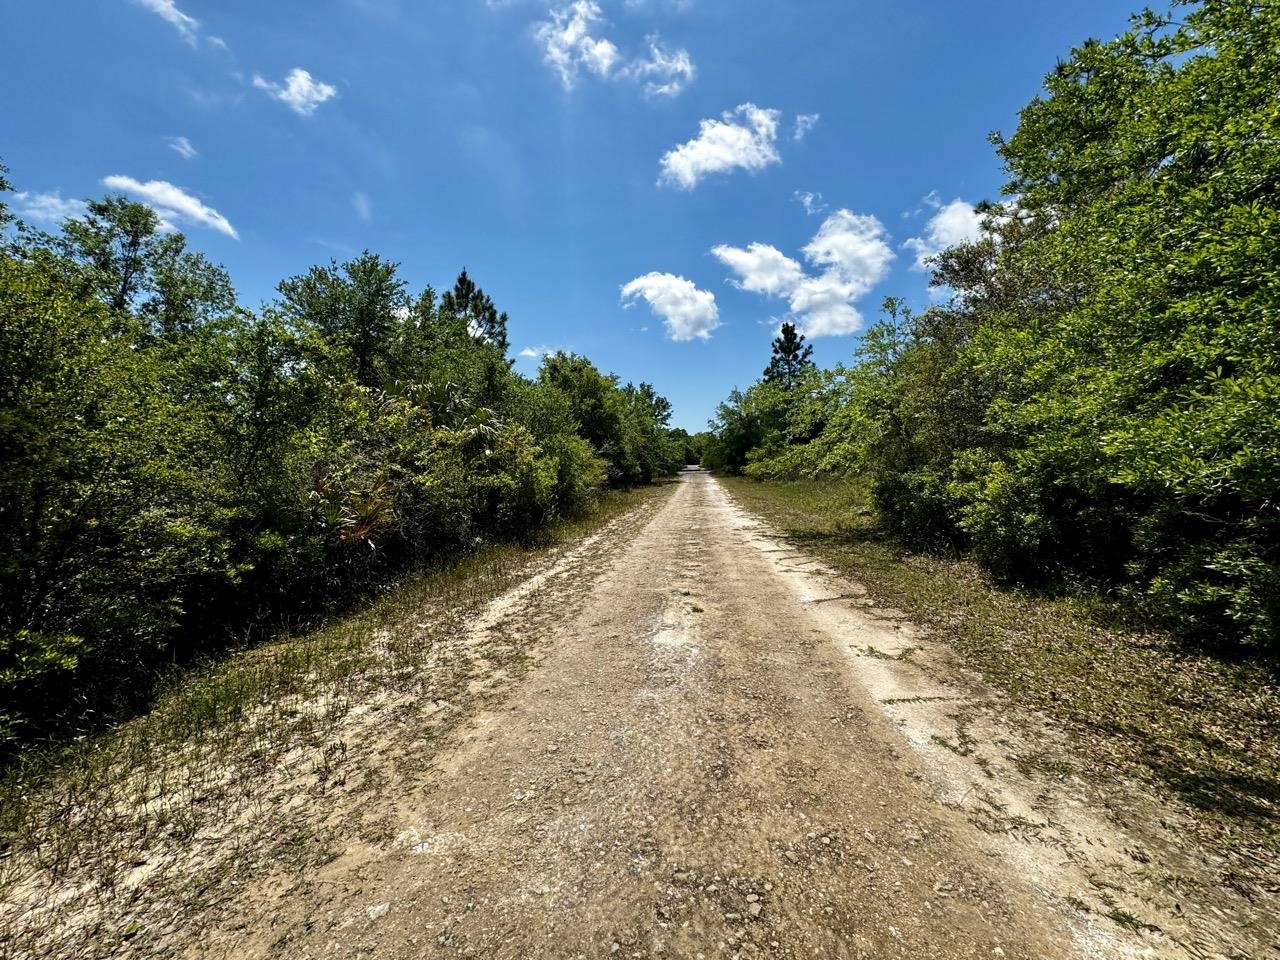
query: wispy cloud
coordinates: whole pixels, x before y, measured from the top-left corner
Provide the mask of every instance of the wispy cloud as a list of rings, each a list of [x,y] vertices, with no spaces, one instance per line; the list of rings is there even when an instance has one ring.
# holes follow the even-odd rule
[[[657,272],[651,272],[634,279],[621,287],[621,295],[625,305],[629,306],[642,297],[649,305],[654,314],[662,318],[669,338],[674,341],[686,341],[696,339],[709,339],[712,331],[720,325],[718,309],[713,292],[699,289],[693,282],[681,276]]]
[[[556,72],[564,89],[572,90],[583,70],[606,78],[621,59],[621,54],[616,45],[606,38],[593,36],[593,30],[604,21],[601,8],[594,0],[576,0],[572,4],[552,11],[550,20],[539,23],[535,29],[535,38],[542,47],[545,62]]]
[[[733,284],[746,291],[787,299],[789,314],[809,337],[847,334],[862,327],[863,317],[853,304],[883,279],[894,256],[886,230],[876,217],[840,209],[828,216],[802,251],[804,259],[815,272],[810,274],[801,263],[768,244],[751,243],[745,249],[721,244],[710,251],[736,275]]]
[[[167,143],[170,148],[180,155],[183,159],[190,160],[200,155],[196,149],[185,136],[167,137]]]
[[[795,199],[802,205],[807,215],[812,215],[820,213],[826,210],[827,206],[823,201],[823,195],[819,192],[800,191],[796,190],[794,194]]]
[[[545,357],[560,352],[561,348],[540,345],[538,346],[527,346],[521,349],[517,354],[518,358],[540,361]]]
[[[372,206],[371,201],[367,194],[361,191],[357,191],[353,196],[352,201],[353,208],[357,216],[366,223],[371,221],[372,217]]]
[[[157,180],[143,182],[124,175],[111,175],[101,180],[105,187],[134,196],[153,208],[164,223],[171,225],[186,223],[209,228],[238,240],[238,234],[226,217],[170,182]]]
[[[174,27],[185,42],[193,46],[197,43],[200,25],[199,21],[178,9],[175,0],[135,0],[138,4],[159,16]]]
[[[72,198],[62,198],[59,191],[36,193],[21,192],[14,194],[13,199],[15,208],[21,217],[30,222],[52,225],[60,224],[68,218],[82,216],[86,210],[85,201]]]
[[[983,232],[984,216],[977,211],[971,203],[958,198],[943,204],[935,191],[925,198],[923,204],[935,211],[926,224],[922,236],[908,238],[902,246],[915,254],[914,269],[927,270],[929,261],[945,249],[963,243],[973,242],[981,237]]]
[[[647,58],[635,60],[622,70],[625,76],[643,82],[644,96],[649,97],[676,97],[696,77],[696,68],[688,52],[682,49],[672,51],[663,46],[659,37],[654,35],[648,38],[649,50]]]
[[[781,112],[777,110],[761,108],[747,102],[726,113],[719,119],[704,119],[700,123],[698,136],[668,151],[661,159],[659,184],[666,184],[689,190],[710,174],[727,172],[738,169],[754,172],[781,162],[776,143]]]
[[[696,77],[696,69],[688,50],[667,48],[656,33],[647,38],[648,54],[629,59],[615,43],[603,34],[605,22],[600,5],[594,0],[575,0],[570,4],[551,10],[550,19],[537,23],[533,34],[542,50],[544,60],[555,72],[566,91],[573,90],[583,74],[594,75],[602,79],[627,80],[641,83],[645,97],[676,97]]]
[[[802,141],[816,126],[820,119],[820,114],[815,113],[811,114],[800,114],[796,116],[794,126],[793,139],[796,141]]]
[[[336,96],[337,90],[333,85],[316,80],[306,69],[294,68],[286,75],[285,82],[281,84],[269,81],[256,73],[253,77],[253,86],[266,92],[275,99],[285,104],[296,113],[302,116],[311,116],[320,105]]]

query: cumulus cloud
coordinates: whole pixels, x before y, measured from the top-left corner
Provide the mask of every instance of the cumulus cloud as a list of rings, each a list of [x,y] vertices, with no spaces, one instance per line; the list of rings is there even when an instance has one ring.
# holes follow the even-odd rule
[[[659,184],[668,184],[687,190],[692,189],[707,175],[740,169],[754,172],[782,161],[775,147],[781,111],[761,108],[747,102],[723,114],[721,119],[705,119],[700,122],[699,136],[668,151],[661,159]]]
[[[958,198],[943,205],[935,193],[925,198],[925,204],[933,208],[935,212],[925,225],[923,236],[911,237],[902,246],[915,254],[914,269],[927,270],[928,261],[946,248],[979,239],[982,235],[984,217],[968,202]]]
[[[794,194],[795,199],[802,205],[808,215],[812,215],[823,212],[827,209],[827,205],[823,201],[823,195],[819,192],[800,191],[796,190]]]
[[[888,233],[878,219],[870,214],[856,214],[846,209],[841,209],[828,216],[811,241],[802,250],[810,264],[826,267],[856,287],[859,295],[866,292],[883,278],[894,255],[887,242]]]
[[[654,314],[662,318],[669,338],[675,341],[686,341],[694,339],[709,339],[711,332],[719,326],[719,315],[713,292],[699,289],[692,281],[668,273],[652,272],[634,279],[621,287],[622,300],[630,307],[638,296],[647,302]]]
[[[874,216],[854,213],[842,208],[826,218],[812,239],[801,249],[805,260],[815,273],[809,273],[799,262],[767,244],[751,243],[744,249],[721,244],[710,251],[737,276],[732,282],[741,289],[787,300],[789,314],[808,337],[848,334],[862,327],[862,317],[853,302],[867,293],[884,277],[894,256],[885,228]]]
[[[656,34],[647,37],[648,51],[646,56],[636,57],[627,62],[627,58],[615,43],[602,34],[604,19],[600,6],[595,0],[575,0],[570,4],[551,11],[550,19],[536,24],[534,35],[542,49],[544,61],[553,69],[566,92],[573,89],[584,72],[604,79],[627,80],[641,83],[645,97],[675,97],[695,78],[696,69],[687,49],[668,49]]]
[[[800,263],[784,254],[773,246],[760,243],[751,243],[745,249],[722,245],[712,248],[712,253],[741,278],[732,282],[741,289],[770,296],[789,295],[804,279],[804,271]]]
[[[171,183],[157,180],[142,182],[131,177],[120,175],[110,175],[101,181],[105,187],[134,196],[152,208],[167,226],[183,222],[212,229],[238,240],[238,234],[226,217]]]
[[[820,119],[820,113],[815,113],[811,114],[801,114],[796,116],[795,121],[793,137],[795,141],[801,141],[816,126]]]
[[[68,218],[81,216],[87,211],[84,201],[72,198],[62,198],[59,191],[32,194],[25,192],[16,193],[13,197],[15,208],[20,216],[30,222],[58,225]]]
[[[337,95],[335,86],[316,80],[306,69],[294,68],[287,75],[283,84],[275,83],[255,74],[252,81],[255,88],[263,90],[301,116],[310,116],[322,104]]]
[[[647,58],[635,60],[623,70],[624,76],[641,81],[645,97],[676,97],[696,77],[696,69],[688,52],[683,49],[671,51],[664,47],[658,37],[654,35],[648,38],[649,50]]]
[[[199,21],[178,9],[176,5],[176,0],[135,0],[142,6],[159,16],[174,27],[185,42],[193,46],[196,46],[200,25]]]
[[[607,38],[592,36],[593,31],[603,20],[601,9],[595,0],[576,0],[569,5],[552,11],[550,20],[539,23],[535,29],[535,37],[543,49],[544,59],[557,73],[565,90],[573,90],[582,69],[606,78],[622,57],[618,48]]]
[[[177,153],[184,159],[189,160],[198,156],[198,152],[186,137],[182,136],[173,137],[167,138],[167,143],[169,147]]]

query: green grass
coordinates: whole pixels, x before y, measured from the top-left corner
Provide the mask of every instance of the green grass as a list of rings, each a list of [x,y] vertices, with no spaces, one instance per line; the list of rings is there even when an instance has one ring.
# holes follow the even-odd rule
[[[1274,663],[1214,656],[1126,622],[1125,609],[1097,595],[1054,597],[997,588],[968,559],[907,552],[879,533],[866,488],[851,482],[762,483],[734,477],[722,479],[730,493],[746,508],[764,517],[789,539],[862,583],[879,603],[899,609],[946,641],[964,663],[1021,706],[1037,710],[1066,733],[1074,748],[1072,757],[1026,756],[1020,762],[1050,775],[1073,773],[1089,778],[1137,777],[1179,800],[1203,838],[1263,885],[1274,884],[1280,839],[1280,688]]]
[[[434,570],[409,577],[367,607],[310,632],[241,650],[200,668],[183,672],[147,714],[88,739],[55,748],[29,749],[0,772],[0,905],[13,884],[39,873],[44,883],[89,881],[101,902],[157,841],[187,843],[206,827],[235,817],[286,756],[310,749],[312,789],[322,791],[368,771],[346,769],[347,744],[337,736],[339,724],[355,703],[375,703],[386,693],[436,697],[461,692],[467,681],[432,663],[439,640],[463,633],[483,605],[524,579],[532,562],[546,559],[630,510],[664,495],[662,486],[608,494],[590,516],[550,526],[536,545],[491,545]],[[322,860],[328,853],[305,831],[283,832],[282,843],[306,856]],[[23,922],[0,909],[0,956],[4,956],[8,923]],[[277,859],[290,851],[283,849],[267,854]]]

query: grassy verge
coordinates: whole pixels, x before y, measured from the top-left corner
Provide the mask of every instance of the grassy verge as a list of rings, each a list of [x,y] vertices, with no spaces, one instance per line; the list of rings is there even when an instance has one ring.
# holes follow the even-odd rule
[[[1274,664],[1217,657],[1182,646],[1162,635],[1124,626],[1119,609],[1098,596],[1050,597],[993,587],[967,560],[908,553],[879,535],[865,489],[851,483],[764,483],[726,477],[725,486],[744,507],[762,516],[789,539],[864,584],[880,602],[898,608],[945,640],[966,665],[1022,706],[1039,711],[1066,732],[1076,749],[1073,772],[1086,776],[1138,777],[1179,800],[1206,841],[1230,856],[1244,883],[1275,885],[1280,841],[1280,689]],[[1026,764],[1062,764],[1064,759],[1028,756]]]
[[[274,810],[265,783],[279,791],[285,767],[296,774],[283,799],[291,801],[341,788],[347,778],[377,775],[346,759],[349,735],[340,724],[354,709],[380,711],[380,724],[392,723],[396,704],[445,704],[467,691],[468,667],[445,643],[462,635],[483,605],[612,520],[663,495],[663,487],[608,494],[589,517],[554,525],[535,546],[491,545],[441,568],[412,576],[360,611],[308,633],[249,648],[181,676],[148,714],[85,741],[60,748],[26,752],[0,774],[0,956],[54,956],[95,943],[88,955],[110,954],[147,929],[132,907],[140,877],[159,865],[187,886],[164,888],[164,897],[188,906],[243,874],[252,859],[275,863],[296,854],[297,862],[326,856],[302,829],[290,832],[286,810]],[[74,914],[95,916],[93,929],[54,931],[48,917],[31,919],[46,891],[77,890]],[[228,847],[250,842],[247,835],[221,840],[229,825],[253,819],[269,822],[275,848],[228,852]],[[201,877],[173,865],[181,855],[200,862]],[[201,854],[201,845],[218,845],[218,856]],[[420,738],[432,735],[416,728],[409,733]]]

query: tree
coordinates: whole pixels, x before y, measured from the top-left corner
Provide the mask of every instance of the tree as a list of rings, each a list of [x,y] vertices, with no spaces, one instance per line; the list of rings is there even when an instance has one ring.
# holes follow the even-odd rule
[[[161,232],[161,220],[151,208],[117,195],[88,202],[85,216],[67,219],[61,240],[38,233],[24,251],[29,256],[37,256],[41,247],[51,247],[72,274],[83,293],[97,297],[119,316],[130,312],[143,319],[145,332],[154,337],[168,337],[189,332],[231,311],[235,304],[235,292],[226,271],[201,254],[188,251],[184,234]]]
[[[498,312],[491,298],[480,289],[463,269],[457,278],[454,288],[442,296],[441,309],[446,313],[464,319],[475,337],[495,347],[501,354],[505,355],[509,345],[507,332],[508,314]]]
[[[8,193],[13,190],[13,185],[7,180],[8,167],[0,160],[0,194]],[[8,207],[4,200],[0,198],[0,231],[15,219],[13,215],[9,212]]]
[[[772,357],[763,374],[765,381],[779,384],[786,390],[790,391],[795,387],[805,370],[814,367],[811,358],[812,346],[806,343],[803,334],[798,333],[795,324],[783,322],[779,336],[772,341]]]
[[[334,376],[351,376],[357,384],[367,387],[381,386],[393,373],[391,365],[398,339],[395,332],[411,313],[405,282],[396,277],[398,265],[366,251],[357,258],[340,265],[333,261],[326,267],[314,266],[306,274],[282,281],[277,288],[281,296],[281,309],[298,329],[311,336],[314,358]]]

